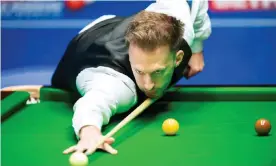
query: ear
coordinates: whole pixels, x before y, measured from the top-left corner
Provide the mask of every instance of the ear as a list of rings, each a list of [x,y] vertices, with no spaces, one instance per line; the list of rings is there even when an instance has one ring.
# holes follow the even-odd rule
[[[182,61],[184,56],[184,52],[182,50],[178,50],[180,51],[176,52],[175,65],[175,67],[178,67]]]

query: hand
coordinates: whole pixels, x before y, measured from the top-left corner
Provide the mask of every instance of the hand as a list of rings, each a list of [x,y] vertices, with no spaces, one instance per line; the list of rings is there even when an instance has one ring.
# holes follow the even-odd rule
[[[205,63],[204,65],[204,60],[203,53],[201,52],[199,53],[193,53],[189,62],[189,68],[190,68],[187,74],[187,77],[190,78],[190,77],[194,76],[203,70]]]
[[[80,134],[80,140],[77,145],[72,146],[62,152],[65,154],[66,154],[74,152],[81,152],[81,153],[85,152],[86,155],[89,155],[93,153],[97,149],[101,149],[111,154],[117,154],[117,150],[116,150],[110,145],[115,141],[114,138],[108,138],[105,142],[104,144],[99,147],[95,147],[102,137],[103,137],[99,129],[94,126],[86,126],[82,128]]]

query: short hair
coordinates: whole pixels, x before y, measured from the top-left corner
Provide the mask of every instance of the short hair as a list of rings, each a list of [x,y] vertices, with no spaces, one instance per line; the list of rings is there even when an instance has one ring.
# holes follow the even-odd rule
[[[175,51],[179,49],[183,37],[184,29],[184,23],[183,23],[174,17],[165,14],[153,12],[146,11],[142,11],[136,14],[130,23],[127,29],[125,38],[128,44],[133,43],[139,47],[145,50],[151,51],[161,46],[169,45],[171,51]]]

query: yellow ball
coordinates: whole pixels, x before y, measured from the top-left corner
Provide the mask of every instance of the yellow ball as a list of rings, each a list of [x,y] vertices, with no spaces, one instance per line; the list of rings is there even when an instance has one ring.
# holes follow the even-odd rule
[[[76,152],[74,153],[70,156],[69,161],[71,166],[87,166],[88,164],[88,157],[83,153]]]
[[[179,128],[179,123],[177,122],[178,121],[172,118],[168,118],[170,119],[167,119],[163,122],[162,127],[163,132],[167,135],[174,135],[178,132]]]

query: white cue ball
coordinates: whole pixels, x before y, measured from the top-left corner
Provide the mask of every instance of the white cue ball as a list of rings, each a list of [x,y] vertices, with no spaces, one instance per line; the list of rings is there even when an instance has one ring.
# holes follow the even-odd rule
[[[78,153],[76,152],[74,153],[70,156],[69,161],[71,165],[72,166],[84,166],[88,165],[88,157],[83,153]]]

